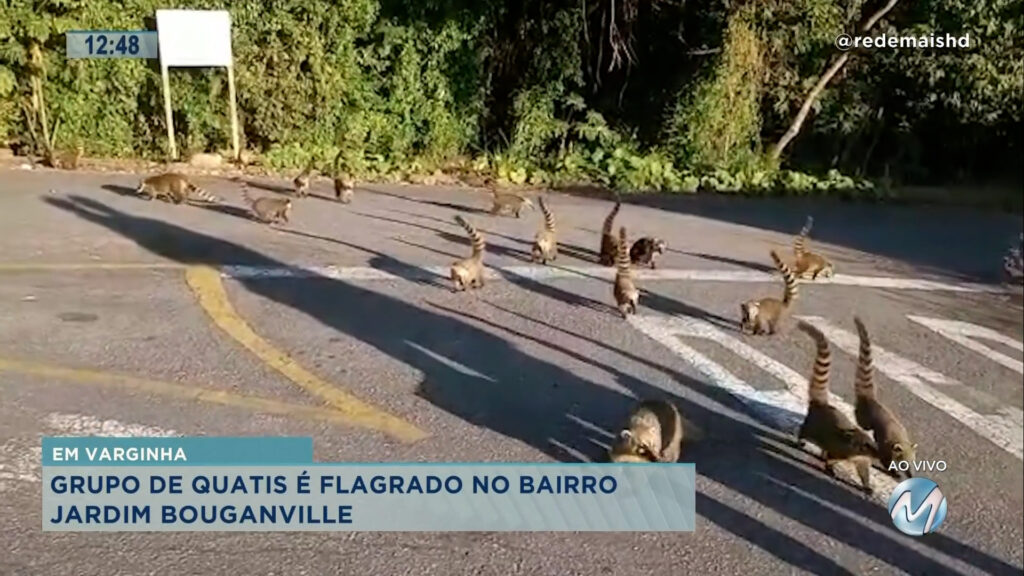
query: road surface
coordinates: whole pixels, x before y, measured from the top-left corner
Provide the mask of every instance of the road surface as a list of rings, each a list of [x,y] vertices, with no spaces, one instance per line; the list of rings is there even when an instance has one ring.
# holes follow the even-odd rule
[[[643,293],[639,315],[625,321],[611,310],[610,271],[591,262],[609,202],[555,194],[548,197],[562,230],[563,256],[551,267],[528,262],[529,242],[542,220],[536,211],[517,219],[489,217],[485,193],[468,189],[361,186],[350,206],[315,197],[297,200],[290,224],[276,229],[247,220],[237,184],[226,179],[196,179],[227,203],[219,207],[177,206],[133,197],[137,176],[12,170],[0,174],[0,510],[5,518],[3,574],[419,574],[649,575],[654,574],[1020,574],[1022,567],[1022,314],[1019,290],[988,282],[1019,229],[1019,218],[940,209],[708,198],[680,198],[655,207],[626,204],[617,221],[635,235],[661,235],[671,247],[657,270],[637,274]],[[54,534],[41,532],[39,438],[43,435],[312,435],[318,461],[572,461],[598,458],[635,397],[671,396],[688,420],[683,459],[697,466],[697,530],[689,534],[371,534]],[[831,282],[803,283],[797,314],[827,331],[835,352],[833,391],[841,402],[851,402],[857,313],[875,337],[879,392],[902,417],[920,445],[919,458],[945,461],[947,470],[924,474],[938,482],[950,504],[940,532],[916,540],[894,530],[884,507],[893,483],[875,471],[876,496],[867,499],[843,480],[825,479],[814,456],[790,445],[793,424],[813,361],[813,345],[796,329],[768,339],[742,335],[735,329],[739,301],[782,291],[768,272],[770,248],[784,253],[807,213],[816,215],[811,247],[832,256],[840,274]],[[452,294],[444,282],[445,266],[470,250],[453,216],[460,213],[479,225],[488,237],[489,283],[476,293]],[[318,182],[312,191],[326,197],[330,183]]]

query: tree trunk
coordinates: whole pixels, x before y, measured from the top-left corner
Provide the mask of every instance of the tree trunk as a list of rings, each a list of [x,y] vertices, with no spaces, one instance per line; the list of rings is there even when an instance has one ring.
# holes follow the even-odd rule
[[[826,70],[805,99],[798,113],[788,129],[770,151],[770,159],[777,163],[783,151],[799,133],[803,124],[810,112],[813,105],[832,78],[838,73],[850,58],[850,52],[845,52],[833,62]],[[898,0],[888,0],[886,4],[873,14],[859,29],[859,34],[864,35],[897,4]]]

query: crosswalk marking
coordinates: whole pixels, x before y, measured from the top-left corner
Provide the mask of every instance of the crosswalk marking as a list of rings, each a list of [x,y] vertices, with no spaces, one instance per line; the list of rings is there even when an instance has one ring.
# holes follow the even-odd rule
[[[958,381],[886,350],[876,344],[873,348],[875,369],[903,385],[907,391],[949,415],[969,428],[1019,459],[1024,459],[1024,430],[1019,423],[1024,419],[1020,409],[1002,406],[996,414],[982,415],[936,389],[931,383],[946,388],[958,388],[967,394],[986,401],[994,406],[1001,404],[980,391],[969,389]],[[858,356],[859,339],[855,334],[837,327],[820,316],[799,316],[804,320],[816,326],[838,347],[852,356]]]
[[[908,319],[928,328],[945,337],[993,361],[1019,373],[1024,375],[1024,362],[1007,356],[980,343],[976,339],[983,339],[996,342],[1024,353],[1024,344],[989,328],[962,321],[950,320],[909,315]]]
[[[233,265],[220,267],[221,276],[236,279],[255,279],[323,277],[342,280],[365,281],[427,280],[450,275],[448,266],[433,266],[403,265],[401,273],[373,267],[313,266],[256,266]],[[823,286],[834,285],[889,289],[1003,294],[1007,291],[1005,287],[973,283],[960,283],[911,278],[847,275],[839,274],[830,279],[819,279],[814,285]],[[614,278],[614,268],[599,266],[522,265],[518,266],[488,266],[484,277],[492,280],[520,278],[530,280],[587,279],[610,280]],[[695,281],[745,283],[770,283],[778,280],[772,273],[744,270],[679,269],[634,269],[636,279],[643,281]]]
[[[629,317],[630,324],[651,338],[667,347],[701,374],[709,384],[725,390],[742,402],[753,415],[769,425],[795,436],[806,412],[807,378],[738,340],[727,335],[705,321],[685,316],[672,316],[633,315]],[[719,364],[682,341],[681,337],[700,338],[712,340],[781,379],[786,386],[785,390],[758,390]],[[883,502],[895,488],[896,480],[877,470],[871,476],[871,483],[876,501]],[[837,475],[856,486],[861,483],[852,466],[841,462],[836,468]],[[833,405],[852,417],[853,407],[833,394]]]
[[[56,413],[50,413],[43,419],[41,433],[32,438],[12,438],[0,446],[0,492],[12,489],[17,482],[36,483],[41,482],[41,436],[96,436],[119,437],[174,437],[183,435],[176,431],[138,424],[126,423],[115,420],[102,420],[91,415]]]

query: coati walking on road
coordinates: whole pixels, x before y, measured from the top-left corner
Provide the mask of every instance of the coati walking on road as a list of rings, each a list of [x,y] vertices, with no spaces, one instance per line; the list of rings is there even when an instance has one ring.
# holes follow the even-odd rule
[[[664,400],[644,400],[634,406],[625,426],[617,435],[609,450],[609,460],[614,463],[639,462],[663,462],[670,463],[677,462],[681,454],[681,445],[683,438],[683,423],[677,407],[671,402]]]
[[[870,495],[873,491],[870,482],[871,464],[878,459],[878,448],[870,436],[854,424],[840,411],[829,403],[829,382],[832,357],[829,343],[820,330],[802,320],[797,326],[815,341],[816,356],[808,390],[808,410],[797,436],[797,441],[801,446],[807,440],[821,448],[825,474],[834,477],[834,465],[841,461],[848,461],[853,464],[860,478],[864,492]]]
[[[634,242],[629,252],[631,262],[635,265],[642,266],[648,266],[652,269],[656,269],[656,258],[660,255],[664,254],[667,248],[667,243],[662,239],[654,237],[644,237]]]
[[[815,279],[820,275],[825,278],[831,278],[834,274],[834,266],[831,261],[819,254],[805,250],[806,239],[813,225],[813,217],[808,215],[804,226],[794,241],[794,251],[795,259],[793,269],[797,277]]]
[[[887,470],[892,462],[908,462],[908,470],[900,473],[912,478],[912,472],[917,444],[911,442],[908,432],[896,416],[877,399],[873,375],[874,371],[870,337],[865,326],[859,316],[854,318],[860,340],[859,354],[855,382],[855,417],[858,425],[866,430],[873,431],[874,439],[878,448],[880,464]]]
[[[613,295],[616,301],[618,309],[624,318],[636,312],[640,293],[634,284],[629,257],[627,250],[627,233],[625,227],[621,227],[617,244],[616,275],[613,287]]]
[[[210,203],[219,203],[220,199],[194,184],[184,175],[172,172],[151,176],[141,180],[136,190],[137,194],[144,196],[150,201],[155,199],[166,198],[175,204],[179,204],[196,199]]]
[[[249,204],[253,216],[260,221],[269,224],[273,224],[279,221],[289,222],[290,214],[292,207],[292,198],[260,197],[254,198],[250,196],[247,184],[243,182],[241,194],[245,202]]]
[[[547,205],[543,196],[538,196],[538,202],[544,217],[544,228],[536,234],[531,254],[533,261],[539,261],[544,264],[557,259],[558,249],[556,226],[556,222],[553,214]]]
[[[484,237],[477,229],[460,215],[456,215],[455,219],[467,233],[472,242],[472,254],[467,258],[455,262],[451,265],[450,274],[454,291],[463,291],[469,288],[481,288],[485,285],[483,259],[486,246]]]
[[[771,297],[748,301],[741,304],[741,331],[750,331],[753,335],[765,334],[772,335],[778,331],[781,323],[786,320],[791,309],[799,294],[797,281],[794,275],[775,250],[772,250],[770,254],[777,268],[782,274],[785,284],[785,290],[782,300]]]

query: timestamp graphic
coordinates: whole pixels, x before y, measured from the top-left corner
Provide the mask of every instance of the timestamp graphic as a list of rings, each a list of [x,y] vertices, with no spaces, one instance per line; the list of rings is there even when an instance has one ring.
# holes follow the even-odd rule
[[[158,58],[158,36],[156,31],[144,30],[126,31],[104,30],[74,30],[66,32],[66,51],[68,59],[133,58],[154,59]]]

